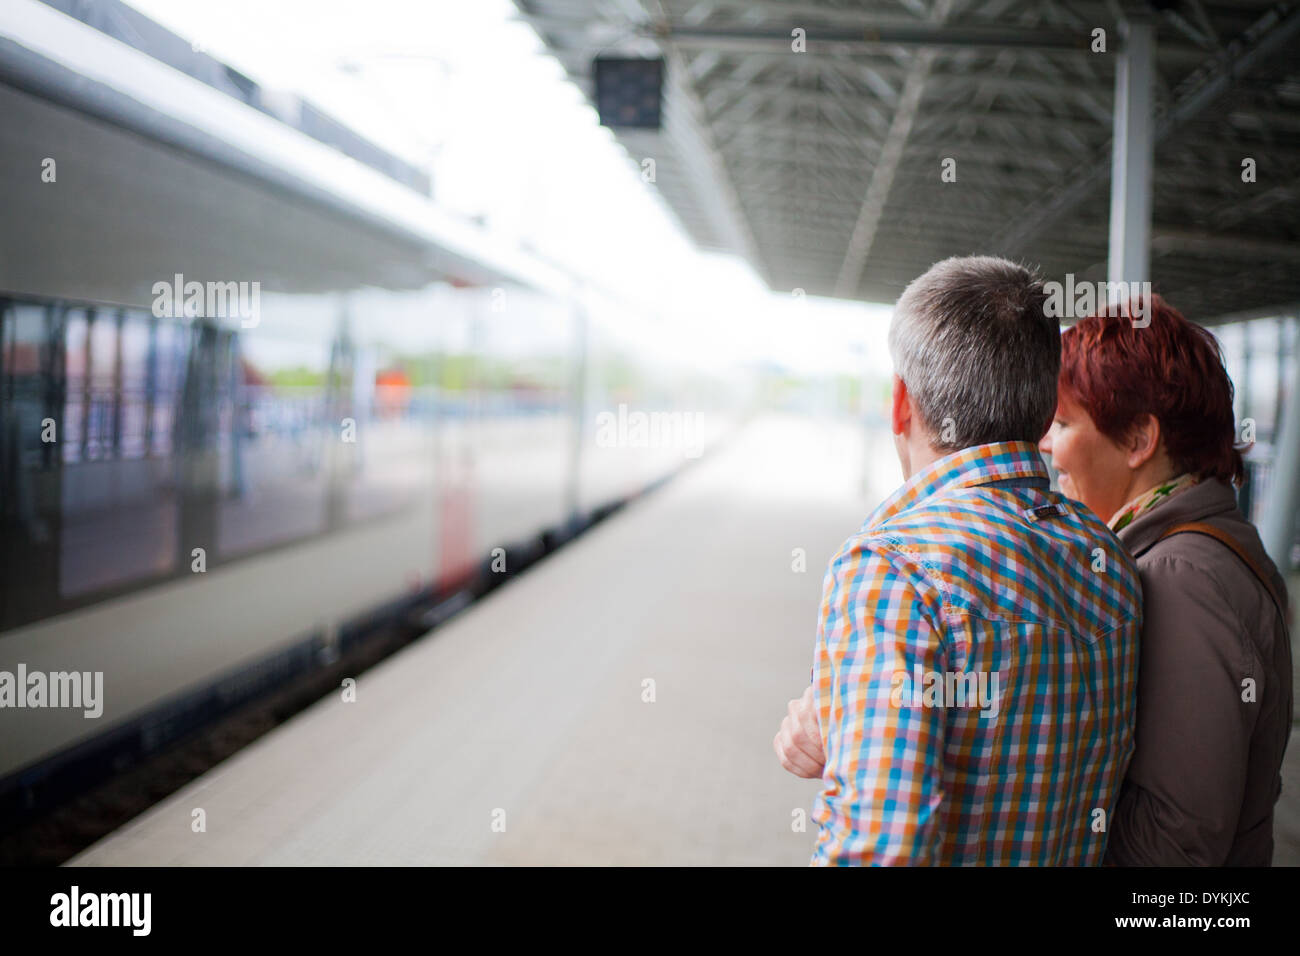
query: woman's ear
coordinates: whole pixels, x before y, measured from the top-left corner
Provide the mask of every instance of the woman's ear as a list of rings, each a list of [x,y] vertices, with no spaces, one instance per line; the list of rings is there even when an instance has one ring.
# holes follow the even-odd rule
[[[1161,429],[1157,417],[1149,413],[1135,422],[1129,434],[1127,444],[1127,465],[1132,470],[1137,470],[1155,457],[1160,450],[1161,440]]]

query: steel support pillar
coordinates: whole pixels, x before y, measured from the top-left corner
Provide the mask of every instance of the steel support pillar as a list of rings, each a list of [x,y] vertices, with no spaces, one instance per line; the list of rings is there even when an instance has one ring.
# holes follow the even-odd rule
[[[1137,283],[1150,281],[1150,253],[1154,135],[1155,28],[1151,22],[1131,21],[1124,24],[1125,43],[1117,64],[1113,129],[1108,278],[1111,283],[1122,282]]]

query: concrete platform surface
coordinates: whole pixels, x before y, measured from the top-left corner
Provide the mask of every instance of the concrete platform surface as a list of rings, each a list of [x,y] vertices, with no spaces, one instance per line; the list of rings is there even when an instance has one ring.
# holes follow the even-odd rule
[[[782,772],[769,745],[789,698],[800,694],[808,679],[822,576],[828,556],[861,524],[869,506],[898,482],[898,467],[887,444],[867,450],[853,428],[772,418],[749,426],[723,448],[448,623],[358,678],[354,704],[336,696],[322,700],[75,858],[74,865],[399,864],[807,864],[814,835],[805,818],[817,785]],[[198,808],[205,816],[206,832],[192,829]]]

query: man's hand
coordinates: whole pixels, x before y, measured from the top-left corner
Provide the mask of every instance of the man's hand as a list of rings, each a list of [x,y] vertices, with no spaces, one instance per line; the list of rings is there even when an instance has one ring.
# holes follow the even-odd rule
[[[814,700],[814,688],[810,685],[800,699],[790,701],[787,715],[773,741],[774,749],[784,769],[797,776],[807,778],[818,778],[822,776],[825,759],[822,747],[818,716]]]

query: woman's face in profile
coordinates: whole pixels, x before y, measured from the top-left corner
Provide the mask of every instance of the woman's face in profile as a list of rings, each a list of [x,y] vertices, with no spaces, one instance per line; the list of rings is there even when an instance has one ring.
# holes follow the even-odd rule
[[[1098,430],[1090,416],[1066,395],[1061,394],[1050,429],[1039,444],[1040,450],[1051,457],[1053,466],[1058,472],[1060,489],[1067,497],[1081,502],[1103,521],[1108,521],[1127,501],[1127,494],[1132,474],[1127,462],[1127,453],[1117,444]]]

